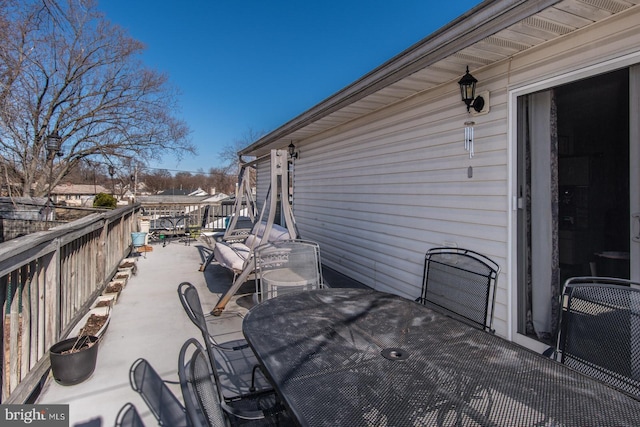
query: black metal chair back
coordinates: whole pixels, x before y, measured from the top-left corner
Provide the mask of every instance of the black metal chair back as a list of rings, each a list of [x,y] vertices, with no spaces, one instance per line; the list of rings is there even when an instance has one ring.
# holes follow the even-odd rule
[[[563,364],[609,384],[640,399],[640,289],[631,286],[640,284],[626,280],[619,284],[610,284],[610,278],[605,278],[602,283],[590,282],[598,278],[571,278],[565,284],[562,300],[561,324],[558,345],[559,359]]]
[[[188,282],[183,282],[178,287],[178,292],[181,303],[190,320],[196,325],[201,332],[209,358],[212,364],[218,385],[227,401],[251,395],[257,393],[273,393],[273,387],[264,377],[254,354],[245,339],[239,339],[221,343],[215,342],[208,329],[207,322],[196,288]]]
[[[467,249],[444,247],[438,247],[428,250],[425,257],[422,292],[420,297],[415,300],[426,305],[431,304],[443,309],[448,313],[460,318],[481,329],[492,331],[495,297],[498,276],[500,268],[495,262],[483,255]]]
[[[173,427],[190,426],[185,408],[153,367],[149,363],[145,358],[138,358],[132,365],[130,369],[130,384],[135,391],[139,393],[157,420],[160,426],[168,426]]]
[[[278,426],[287,427],[295,424],[282,405],[277,402],[275,393],[259,394],[232,400],[227,402],[220,390],[206,352],[202,345],[195,339],[188,339],[181,349],[179,360],[179,375],[186,407],[194,424],[200,420],[205,425],[214,427],[232,425],[240,425],[249,427]]]
[[[223,427],[228,425],[220,404],[220,398],[212,371],[205,351],[201,345],[194,337],[185,342],[180,351],[179,355],[178,370],[183,398],[188,416],[193,426],[200,426]],[[205,363],[204,367],[199,365]]]
[[[568,278],[565,282],[563,286],[563,290],[569,285],[585,285],[594,284],[605,285],[609,285],[632,286],[630,285],[640,286],[640,282],[636,282],[626,279],[611,277],[587,276],[579,276],[575,277]]]
[[[180,301],[186,313],[191,321],[196,325],[203,335],[206,335],[210,339],[205,317],[197,290],[191,283],[183,282],[178,287],[178,293]]]
[[[128,402],[121,408],[116,416],[115,427],[145,427],[145,426],[136,408],[132,403]]]

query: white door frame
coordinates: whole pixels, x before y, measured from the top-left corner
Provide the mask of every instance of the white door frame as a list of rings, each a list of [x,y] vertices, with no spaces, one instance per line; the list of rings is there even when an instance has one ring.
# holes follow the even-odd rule
[[[545,344],[517,333],[517,286],[516,282],[518,277],[517,234],[517,210],[518,206],[517,191],[517,170],[518,122],[517,101],[518,97],[612,71],[640,64],[640,52],[637,52],[586,67],[574,70],[542,80],[517,87],[508,88],[508,157],[509,161],[508,180],[509,189],[508,234],[508,257],[507,262],[509,266],[507,273],[508,313],[508,339],[525,346],[535,351],[543,351],[547,348]],[[638,144],[630,150],[630,163],[640,165],[640,123],[630,121],[630,141],[637,140]],[[630,84],[630,99],[637,102],[631,102],[630,111],[630,117],[636,117],[640,109],[638,98],[640,94],[640,88],[631,88],[634,84]],[[630,179],[640,184],[640,169],[631,167]],[[631,212],[640,212],[640,196],[635,200],[631,199]],[[631,277],[640,278],[640,266],[631,269]],[[640,84],[640,71],[631,74],[631,78]],[[634,250],[632,243],[631,253],[632,259],[635,251],[640,251],[640,241]]]

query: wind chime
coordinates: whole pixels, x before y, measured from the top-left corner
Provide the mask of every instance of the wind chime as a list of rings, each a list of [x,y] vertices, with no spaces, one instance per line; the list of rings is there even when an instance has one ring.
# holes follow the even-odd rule
[[[474,154],[474,129],[475,121],[468,121],[464,123],[465,128],[464,145],[465,150],[469,152],[469,159],[473,158]]]

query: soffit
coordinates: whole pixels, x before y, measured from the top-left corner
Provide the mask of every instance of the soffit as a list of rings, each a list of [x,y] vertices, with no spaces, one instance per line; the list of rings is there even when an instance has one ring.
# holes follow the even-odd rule
[[[450,32],[454,37],[456,26],[475,25],[474,30],[461,35],[457,41],[459,48],[444,54],[438,54],[439,47],[428,47],[429,42],[438,42],[437,38],[427,38],[341,91],[242,150],[241,154],[259,156],[267,154],[270,149],[286,147],[291,141],[297,142],[346,123],[436,86],[459,79],[468,65],[471,71],[508,58],[521,52],[562,36],[626,10],[638,4],[640,0],[562,0],[534,12],[510,24],[506,18],[496,23],[492,33],[489,25],[492,21],[474,24],[474,17],[478,22],[482,18],[481,13],[491,14],[489,7],[474,13],[480,6],[441,32],[441,41]],[[514,5],[513,9],[524,9],[543,2],[529,1]],[[411,56],[416,56],[423,45],[430,50],[414,60]],[[404,61],[403,69],[393,69],[393,63]],[[509,24],[500,29],[500,22]]]

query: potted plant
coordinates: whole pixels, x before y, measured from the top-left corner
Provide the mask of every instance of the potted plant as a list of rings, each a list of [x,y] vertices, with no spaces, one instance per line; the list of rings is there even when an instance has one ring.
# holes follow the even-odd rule
[[[110,322],[111,312],[111,305],[114,299],[104,300],[107,305],[92,307],[70,333],[71,336],[82,336],[87,335],[101,338],[105,332]]]
[[[56,382],[62,385],[73,385],[82,382],[91,376],[95,369],[99,340],[97,337],[89,335],[80,336],[69,338],[54,344],[49,351],[52,374]]]

